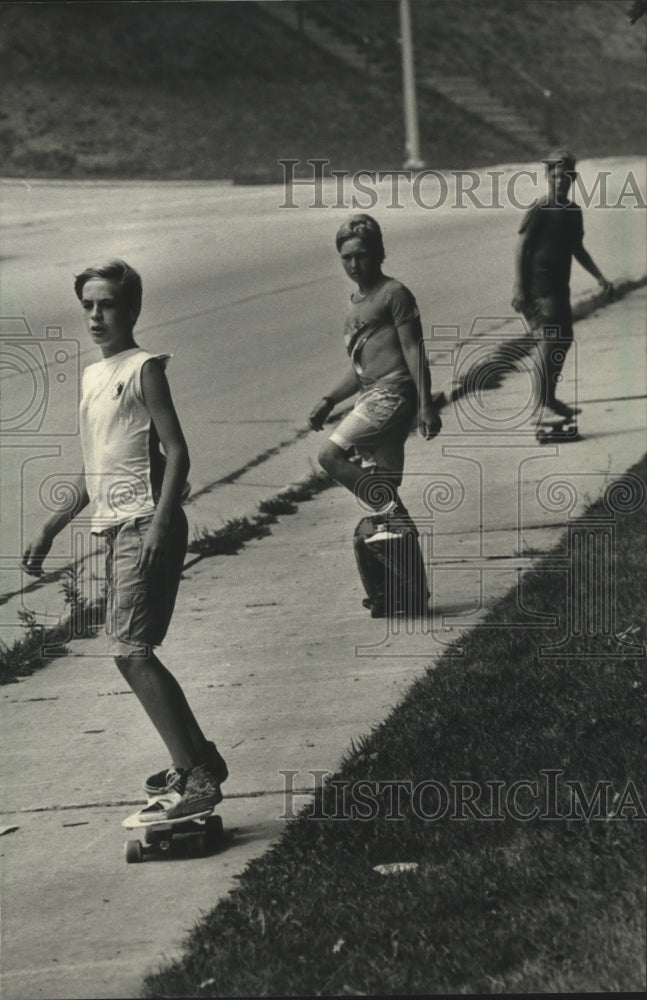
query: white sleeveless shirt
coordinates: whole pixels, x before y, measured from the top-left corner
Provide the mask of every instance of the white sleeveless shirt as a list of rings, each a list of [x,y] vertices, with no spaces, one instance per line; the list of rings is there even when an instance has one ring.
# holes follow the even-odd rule
[[[80,428],[88,495],[94,506],[91,531],[98,534],[110,527],[139,516],[153,513],[159,496],[165,461],[159,447],[159,441],[142,393],[141,376],[143,365],[152,358],[158,358],[165,366],[170,354],[153,355],[135,346],[89,366],[83,372],[80,411]]]

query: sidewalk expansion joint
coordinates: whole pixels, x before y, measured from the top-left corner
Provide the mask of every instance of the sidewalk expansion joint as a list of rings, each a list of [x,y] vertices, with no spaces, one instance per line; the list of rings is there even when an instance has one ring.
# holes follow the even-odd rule
[[[48,813],[55,813],[67,811],[74,811],[117,808],[142,806],[142,798],[136,799],[112,800],[97,802],[88,802],[65,804],[56,804],[41,806],[2,810],[2,816]],[[228,801],[276,797],[285,795],[285,788],[269,789],[236,793],[224,796],[218,808]],[[313,794],[311,787],[297,788],[290,787],[289,792],[291,796],[304,796]]]
[[[638,394],[632,395],[614,397],[610,397],[591,399],[585,399],[579,400],[577,401],[583,405],[588,405],[618,402],[623,402],[641,400],[647,399],[647,394]]]
[[[474,568],[481,564],[486,564],[492,562],[502,562],[515,563],[520,568],[535,559],[547,553],[543,553],[523,554],[524,553],[513,555],[506,554],[498,555],[485,555],[469,556],[458,558],[436,559],[432,558],[427,565],[431,568],[439,566],[455,566],[464,565]]]
[[[477,534],[480,535],[495,534],[501,532],[509,532],[514,530],[521,532],[533,531],[547,529],[565,529],[565,523],[557,521],[551,522],[546,521],[533,524],[519,524],[511,526],[500,525],[500,526],[488,527],[482,524],[477,524],[470,528],[460,528],[444,531],[434,530],[433,534],[435,538]],[[424,535],[424,528],[420,533]]]

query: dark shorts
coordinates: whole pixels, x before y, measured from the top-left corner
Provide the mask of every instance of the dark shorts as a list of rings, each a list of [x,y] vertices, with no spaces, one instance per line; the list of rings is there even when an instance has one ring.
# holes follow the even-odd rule
[[[164,639],[172,616],[187,547],[188,527],[184,511],[179,507],[173,518],[161,562],[152,573],[142,573],[138,566],[143,540],[153,518],[152,514],[132,519],[106,531],[106,579],[107,583],[106,632],[108,639],[108,651],[115,656],[148,656]]]
[[[532,334],[539,339],[558,341],[571,341],[573,337],[572,315],[570,302],[559,297],[547,296],[538,296],[531,299],[524,311],[524,316],[529,325]]]
[[[352,411],[344,418],[330,437],[331,441],[345,450],[353,449],[362,457],[364,466],[376,465],[401,477],[404,465],[404,446],[417,410],[417,393],[414,386],[406,387],[379,383],[361,392]]]

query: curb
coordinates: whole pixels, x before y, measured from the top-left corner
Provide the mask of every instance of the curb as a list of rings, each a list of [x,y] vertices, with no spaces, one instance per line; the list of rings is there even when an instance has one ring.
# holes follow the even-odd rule
[[[485,358],[480,358],[452,390],[450,397],[451,401],[463,398],[478,389],[479,391],[497,389],[511,369],[511,364],[528,354],[536,342],[522,316],[518,318],[510,318],[493,330],[484,331],[467,343],[476,343],[482,337],[492,338],[493,334],[502,333],[506,330],[518,330],[520,322],[527,331],[522,337],[516,336],[502,337],[494,350]],[[647,285],[647,274],[637,279],[623,278],[613,283],[613,292],[610,297],[600,290],[582,295],[572,307],[573,322],[577,322],[590,316],[599,309],[615,304],[631,293]]]
[[[607,297],[603,291],[584,294],[572,307],[573,322],[587,318],[597,310],[614,304],[633,292],[647,285],[647,274],[636,279],[623,278],[613,283],[613,296]],[[431,396],[438,409],[442,410],[450,403],[469,394],[474,388],[469,374],[454,388],[448,398],[444,390]],[[270,503],[274,500],[282,500],[286,493],[306,485],[313,474],[308,474],[261,503]],[[534,341],[529,335],[522,338],[501,338],[501,343],[506,345],[506,358],[509,362],[509,347],[531,347]],[[491,365],[501,358],[498,345],[484,364]],[[511,318],[500,325],[494,332],[501,332],[516,325],[515,319]],[[337,413],[330,423],[334,423],[352,409],[352,405]],[[493,330],[479,335],[492,338]],[[334,481],[330,480],[329,487],[335,485]]]
[[[255,511],[226,522],[222,527],[211,532],[206,529],[190,543],[183,572],[202,560],[244,548],[247,541],[263,537],[271,533],[271,524],[276,523],[279,515],[290,515],[298,512],[298,505],[337,485],[324,471],[312,471],[257,502]],[[529,333],[523,337],[505,337],[506,329],[518,328],[516,320],[511,317],[494,330],[480,334],[491,338],[493,332],[501,334],[496,347],[485,360],[481,359],[452,390],[448,398],[443,390],[432,397],[439,410],[446,408],[449,403],[466,396],[478,386],[479,390],[498,388],[507,374],[512,372],[510,349],[516,350],[518,358],[526,354],[535,342]],[[610,299],[602,292],[594,292],[583,295],[573,306],[573,318],[575,322],[586,318],[599,309],[614,304],[631,293],[647,285],[647,274],[637,279],[624,278],[614,283],[614,294]],[[59,581],[74,564],[55,571],[46,579],[38,582],[45,585]],[[100,607],[88,606],[87,611],[93,625],[98,625],[97,617],[101,612]],[[336,423],[353,408],[351,404],[335,415],[330,424]],[[69,625],[70,615],[60,621],[56,631]],[[34,664],[34,670],[50,660],[46,657],[41,663]],[[299,438],[307,436],[304,432],[299,432]],[[22,592],[29,593],[29,585]]]

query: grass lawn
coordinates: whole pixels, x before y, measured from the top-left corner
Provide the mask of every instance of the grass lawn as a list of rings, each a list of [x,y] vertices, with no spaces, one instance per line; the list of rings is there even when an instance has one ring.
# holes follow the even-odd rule
[[[398,169],[406,157],[402,104],[398,3],[380,0],[308,0],[347,26],[351,6],[363,34],[376,36],[370,51],[386,59],[387,73],[366,78],[362,56],[351,66],[342,64],[272,18],[254,3],[92,3],[0,4],[0,172],[7,177],[86,179],[233,179],[240,183],[283,180],[280,158],[300,159],[300,172],[308,175],[307,158],[326,158],[334,170]],[[458,169],[536,159],[557,142],[572,146],[578,157],[634,155],[644,149],[644,19],[631,27],[624,4],[611,0],[566,3],[558,0],[415,0],[412,6],[418,78],[470,75],[492,96],[512,108],[544,136],[540,149],[497,129],[431,91],[418,93],[421,155],[429,167]],[[546,89],[551,93],[551,128],[547,124]]]
[[[102,600],[91,604],[83,593],[82,568],[70,567],[46,575],[50,581],[60,580],[68,616],[58,625],[50,629],[38,624],[35,612],[25,611],[21,616],[25,637],[14,640],[11,646],[0,640],[0,686],[18,682],[49,663],[54,658],[65,655],[70,651],[65,644],[75,639],[96,635],[105,618],[105,606]],[[315,471],[305,480],[260,503],[258,514],[228,521],[223,527],[213,530],[203,526],[188,544],[188,559],[191,565],[203,558],[235,554],[249,541],[267,536],[280,515],[289,515],[297,512],[299,503],[307,501],[333,485],[327,474]]]
[[[387,719],[349,752],[342,766],[287,827],[276,846],[241,873],[238,887],[197,924],[187,941],[183,957],[147,977],[144,996],[325,995],[638,991],[645,990],[645,832],[647,828],[647,664],[639,633],[647,608],[647,571],[644,558],[647,503],[618,504],[626,513],[610,512],[608,500],[624,496],[617,483],[585,514],[615,525],[615,542],[611,556],[615,618],[612,633],[577,637],[568,657],[547,656],[545,647],[555,642],[555,631],[510,626],[518,594],[506,595],[476,629],[449,648],[434,668],[430,668]],[[523,580],[523,606],[539,613],[558,614],[569,600],[566,579],[546,557]],[[384,875],[374,867],[401,862],[417,867]],[[615,636],[625,633],[635,645],[621,656]],[[647,481],[647,457],[631,471],[643,484]],[[583,574],[580,597],[590,596],[593,577]],[[567,535],[552,556],[569,551]]]

